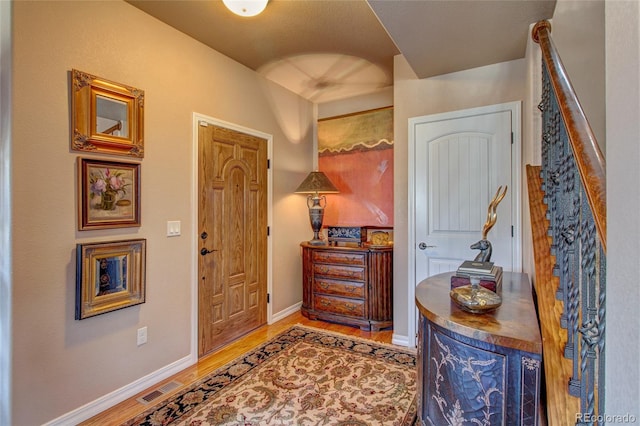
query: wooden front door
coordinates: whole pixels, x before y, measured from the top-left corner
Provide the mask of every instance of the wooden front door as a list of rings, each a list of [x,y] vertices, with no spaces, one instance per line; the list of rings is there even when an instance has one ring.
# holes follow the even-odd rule
[[[254,329],[266,323],[267,299],[267,141],[262,138],[211,124],[201,122],[198,127],[199,201],[199,280],[198,309],[199,357],[225,345]]]

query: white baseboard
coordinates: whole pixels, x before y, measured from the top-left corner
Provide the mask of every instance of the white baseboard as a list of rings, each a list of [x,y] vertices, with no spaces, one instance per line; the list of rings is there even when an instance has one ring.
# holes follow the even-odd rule
[[[269,324],[272,324],[300,310],[303,302],[298,302],[290,307],[283,310],[273,315]],[[394,333],[392,336],[392,343],[396,345],[413,348],[415,345],[409,345],[409,340],[407,335],[399,335]]]
[[[46,426],[67,426],[71,424],[77,424],[94,416],[139,393],[155,385],[161,381],[181,371],[197,362],[197,357],[188,355],[125,386],[101,397],[89,403],[44,424]]]
[[[394,333],[392,336],[392,343],[396,345],[408,347],[414,347],[414,345],[409,345],[409,341],[408,336],[404,335],[399,335]]]
[[[290,307],[283,310],[275,314],[272,314],[271,320],[269,321],[269,325],[270,325],[298,311],[299,311],[302,305],[302,302],[298,302]]]

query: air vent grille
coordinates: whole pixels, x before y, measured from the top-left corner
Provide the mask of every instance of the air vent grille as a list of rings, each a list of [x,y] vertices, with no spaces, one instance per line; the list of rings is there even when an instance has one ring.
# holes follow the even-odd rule
[[[170,392],[183,385],[180,383],[175,381],[171,381],[141,397],[136,399],[137,401],[147,405],[159,397]]]

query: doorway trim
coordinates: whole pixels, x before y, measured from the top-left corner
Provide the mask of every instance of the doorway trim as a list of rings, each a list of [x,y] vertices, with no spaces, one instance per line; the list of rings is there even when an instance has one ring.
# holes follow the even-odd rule
[[[522,186],[521,171],[522,167],[521,148],[522,127],[521,118],[521,101],[514,101],[505,103],[460,110],[408,118],[408,229],[407,236],[408,252],[408,298],[407,302],[408,326],[407,338],[409,347],[416,347],[417,332],[416,328],[417,316],[415,306],[416,269],[415,210],[414,200],[415,200],[416,143],[415,139],[416,133],[415,129],[418,124],[454,119],[476,115],[496,113],[504,111],[511,111],[512,143],[512,159],[511,170],[513,187],[518,190],[512,192],[512,206],[514,231],[513,236],[514,249],[513,254],[513,270],[520,273],[522,266],[522,210],[521,206]]]
[[[199,169],[198,158],[198,126],[202,122],[259,137],[267,140],[267,159],[270,164],[273,152],[273,135],[232,123],[194,112],[192,126],[192,172],[191,193],[192,225],[190,231],[192,238],[192,246],[191,267],[192,271],[191,288],[191,346],[190,350],[193,362],[197,362],[198,358],[198,257],[199,256],[197,235],[198,231],[198,173]],[[273,229],[272,216],[272,210],[273,178],[272,167],[268,166],[267,171],[267,225],[269,229]],[[272,295],[272,239],[270,234],[267,238],[267,294]],[[267,302],[267,325],[272,323],[272,303]]]

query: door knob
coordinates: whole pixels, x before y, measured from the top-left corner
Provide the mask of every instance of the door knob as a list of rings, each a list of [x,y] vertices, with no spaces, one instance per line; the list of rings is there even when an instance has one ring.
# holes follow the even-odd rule
[[[212,250],[209,250],[205,248],[202,248],[200,252],[201,255],[204,256],[210,253],[217,251],[216,249]]]
[[[438,246],[434,245],[427,245],[426,243],[422,242],[420,242],[418,246],[420,250],[424,250],[428,248],[435,248]]]

